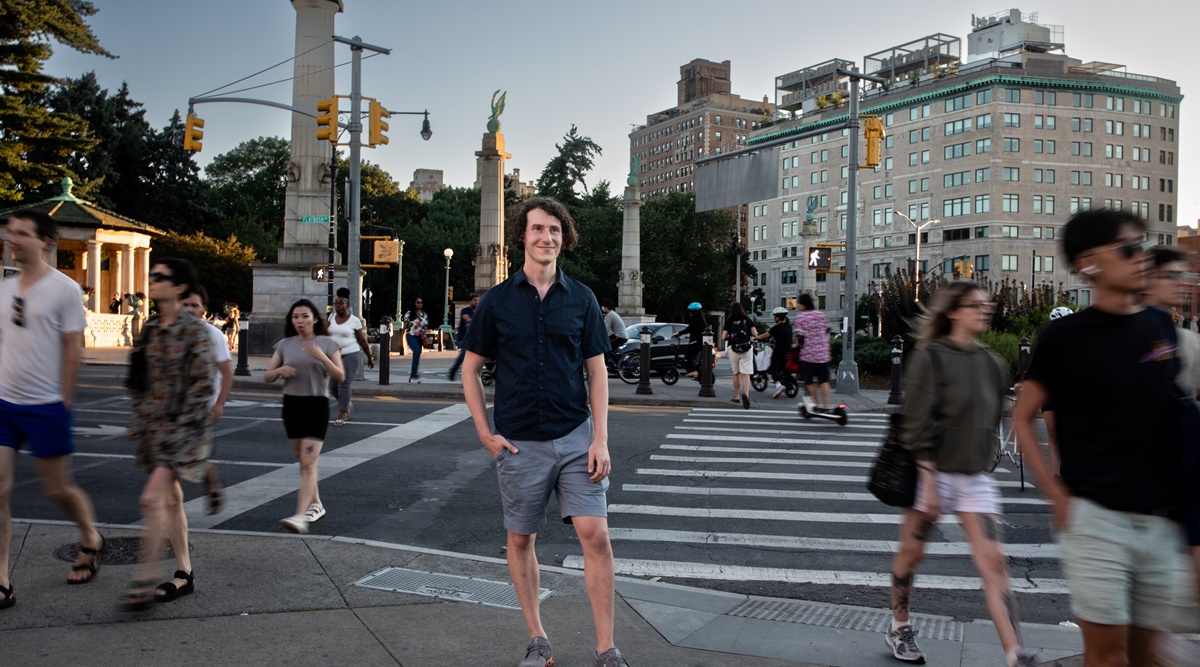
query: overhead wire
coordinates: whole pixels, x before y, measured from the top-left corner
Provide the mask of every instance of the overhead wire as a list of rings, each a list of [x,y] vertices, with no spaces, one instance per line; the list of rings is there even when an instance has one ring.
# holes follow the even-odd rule
[[[329,40],[310,49],[278,63],[247,76],[196,96],[194,97],[203,97],[247,80],[265,72],[292,61],[300,57],[325,46],[331,44],[334,40]]]
[[[226,95],[244,92],[301,78],[318,74],[335,69],[343,67],[352,63],[352,61],[347,61],[332,67],[306,73],[298,77],[294,76],[270,82],[249,87],[225,92]],[[374,53],[361,58],[365,60],[384,54]],[[202,99],[198,97],[194,99]]]

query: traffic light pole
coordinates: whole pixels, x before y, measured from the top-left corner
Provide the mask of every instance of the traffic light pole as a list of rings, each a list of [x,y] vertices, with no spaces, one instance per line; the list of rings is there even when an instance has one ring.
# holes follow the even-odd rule
[[[335,297],[334,278],[336,247],[336,237],[335,233],[336,223],[336,178],[337,174],[336,153],[336,144],[331,143],[330,177],[331,187],[330,212],[330,221],[328,227],[328,256],[327,277],[328,281],[327,288],[327,316],[332,317],[334,297]]]

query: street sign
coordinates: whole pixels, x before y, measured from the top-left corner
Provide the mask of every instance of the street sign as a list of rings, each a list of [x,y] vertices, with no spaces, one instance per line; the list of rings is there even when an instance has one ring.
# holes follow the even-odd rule
[[[832,261],[832,248],[828,247],[822,247],[810,246],[808,249],[808,255],[807,268],[814,270],[823,270],[827,271],[831,269]]]
[[[332,274],[327,265],[316,265],[311,267],[310,272],[310,276],[313,281],[320,282],[332,282]]]
[[[330,222],[330,216],[326,215],[310,215],[306,216],[301,216],[300,222],[307,224],[322,224]]]
[[[373,246],[374,254],[374,262],[378,264],[398,263],[399,257],[399,241],[386,240],[375,241]]]

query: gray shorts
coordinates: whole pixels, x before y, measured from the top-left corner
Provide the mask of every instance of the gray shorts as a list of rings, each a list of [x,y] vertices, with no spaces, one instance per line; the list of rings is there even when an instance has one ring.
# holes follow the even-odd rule
[[[593,435],[593,422],[589,419],[562,438],[546,441],[509,440],[520,452],[514,455],[506,448],[501,450],[496,462],[506,530],[522,535],[530,535],[538,532],[551,492],[556,492],[564,523],[571,523],[571,516],[607,516],[606,492],[609,485],[607,477],[596,484],[590,480],[588,469],[588,451]]]
[[[1112,510],[1080,497],[1072,497],[1067,525],[1060,534],[1060,553],[1071,598],[1072,612],[1080,619],[1103,625],[1127,625],[1155,631],[1193,631],[1196,627],[1197,610],[1192,570],[1186,553],[1182,527],[1168,518]]]

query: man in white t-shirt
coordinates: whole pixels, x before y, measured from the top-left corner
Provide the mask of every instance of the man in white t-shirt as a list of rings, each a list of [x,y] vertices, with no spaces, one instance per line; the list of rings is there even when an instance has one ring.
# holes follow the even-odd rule
[[[79,285],[47,263],[46,256],[58,233],[51,217],[38,211],[21,210],[8,217],[6,243],[21,273],[0,283],[0,609],[11,607],[15,601],[8,570],[11,535],[11,494],[18,449],[25,444],[34,458],[44,495],[59,504],[80,530],[80,552],[67,581],[71,584],[89,583],[96,576],[105,540],[96,529],[93,506],[87,494],[75,484],[71,471],[72,438],[71,421],[86,319]]]
[[[193,285],[191,294],[181,302],[181,305],[206,324],[206,329],[211,340],[217,372],[214,384],[214,392],[209,402],[211,424],[220,420],[223,414],[223,408],[230,394],[233,383],[231,356],[224,332],[206,320],[205,313],[208,303],[208,292],[200,285]],[[210,459],[208,463],[207,478],[209,505],[207,512],[210,515],[220,512],[223,506],[223,487],[215,466]]]

